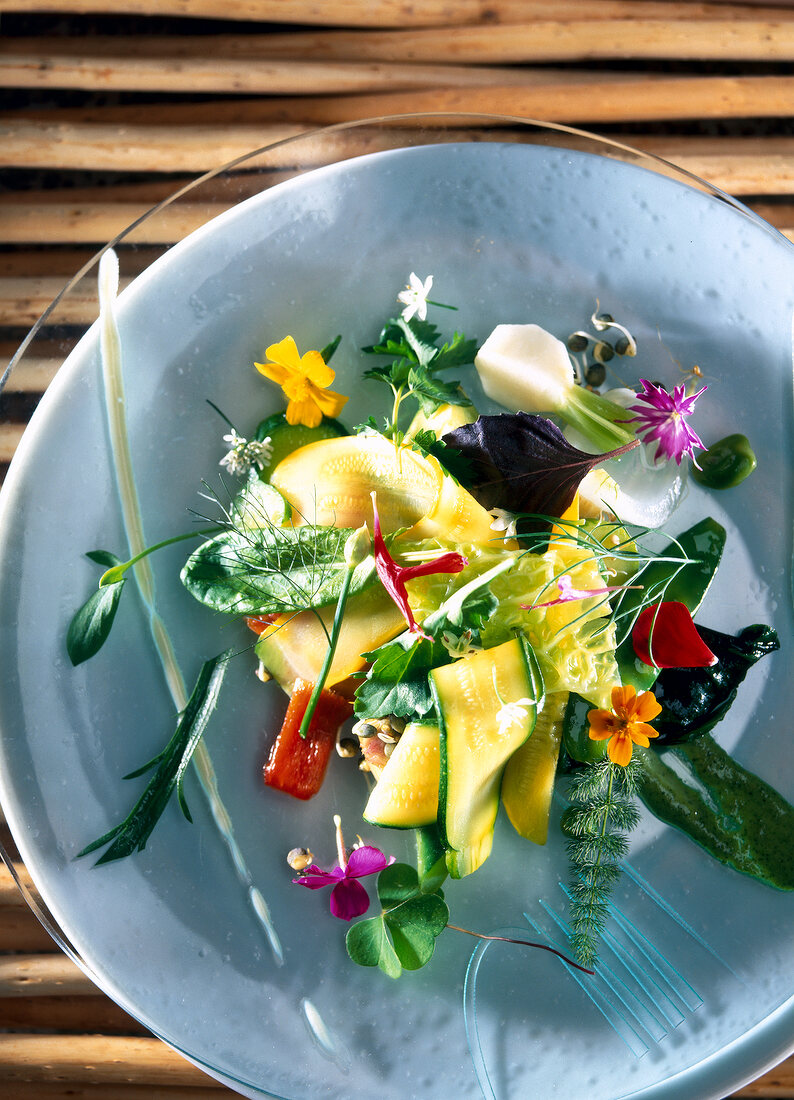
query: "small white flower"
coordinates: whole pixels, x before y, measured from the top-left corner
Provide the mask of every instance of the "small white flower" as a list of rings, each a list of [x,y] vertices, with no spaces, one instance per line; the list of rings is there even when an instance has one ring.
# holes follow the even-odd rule
[[[498,728],[498,732],[500,736],[507,734],[512,726],[519,722],[525,722],[527,718],[527,708],[534,705],[533,700],[526,698],[522,698],[516,701],[504,704],[497,713],[496,718]]]
[[[423,284],[416,274],[412,272],[405,290],[399,293],[397,300],[406,306],[402,311],[402,316],[405,321],[410,321],[415,313],[423,322],[427,315],[427,299],[433,284],[433,275],[428,276]]]
[[[226,467],[232,475],[242,476],[250,472],[252,467],[263,468],[272,457],[272,445],[269,437],[261,441],[248,441],[233,430],[223,437],[223,441],[229,444],[230,448],[226,455],[220,460],[219,465]]]
[[[454,658],[465,657],[481,648],[471,643],[472,634],[472,630],[468,629],[458,636],[449,631],[442,632],[441,639],[442,643],[449,654]]]
[[[515,538],[517,534],[517,518],[515,514],[509,511],[499,508],[492,508],[489,513],[494,517],[489,529],[498,532],[504,532],[504,539]]]

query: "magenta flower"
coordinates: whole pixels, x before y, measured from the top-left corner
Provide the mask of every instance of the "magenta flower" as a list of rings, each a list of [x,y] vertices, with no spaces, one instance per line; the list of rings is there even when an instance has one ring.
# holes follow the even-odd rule
[[[636,425],[637,436],[645,443],[659,441],[654,461],[662,457],[675,460],[679,466],[683,455],[687,454],[695,461],[694,448],[706,449],[699,437],[685,421],[692,414],[697,398],[707,389],[706,385],[687,398],[684,385],[676,386],[672,395],[662,387],[641,378],[644,392],[637,395],[640,404],[629,406],[627,411],[637,414],[632,420],[624,422]]]
[[[629,587],[634,588],[643,586],[630,586],[624,585],[612,586],[590,589],[580,589],[574,588],[570,575],[564,574],[555,580],[560,594],[557,598],[543,602],[526,605],[521,605],[523,609],[530,610],[557,605],[568,602],[586,599],[595,596],[621,590]]]
[[[376,503],[376,495],[373,491],[372,496],[374,522],[373,527],[373,540],[376,570],[381,583],[404,616],[409,627],[409,631],[429,640],[429,636],[424,633],[416,622],[409,604],[405,582],[417,577],[443,573],[457,574],[468,564],[468,560],[460,554],[453,552],[445,553],[434,559],[414,566],[402,567],[395,562],[389,553],[382,535]]]
[[[369,906],[368,894],[358,879],[378,873],[394,861],[394,857],[388,858],[375,847],[364,845],[353,850],[344,865],[337,864],[331,871],[324,871],[313,863],[300,876],[292,881],[313,890],[331,886],[330,909],[333,916],[349,921],[365,913]]]

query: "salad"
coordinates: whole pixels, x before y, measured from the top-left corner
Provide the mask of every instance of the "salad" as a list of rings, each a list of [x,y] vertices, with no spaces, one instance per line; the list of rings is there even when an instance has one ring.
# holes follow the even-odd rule
[[[499,809],[531,849],[546,842],[555,797],[566,805],[560,819],[570,863],[570,964],[586,970],[595,964],[610,897],[642,805],[727,865],[781,890],[794,889],[794,810],[773,788],[738,765],[712,736],[753,664],[780,646],[772,628],[752,623],[731,636],[695,621],[726,544],[724,529],[707,514],[688,530],[676,529],[676,510],[691,477],[706,491],[724,491],[746,479],[756,464],[749,441],[736,432],[706,447],[691,422],[708,389],[697,366],[671,387],[644,378],[630,388],[622,378],[642,355],[629,331],[597,307],[585,328],[552,335],[529,320],[499,324],[482,344],[456,331],[446,337],[428,313],[452,309],[429,298],[434,281],[411,275],[395,314],[374,330],[362,380],[388,411],[361,424],[344,423],[346,396],[332,389],[341,335],[321,350],[300,351],[291,335],[270,344],[256,370],[284,396],[285,408],[240,432],[227,418],[221,484],[180,580],[209,611],[242,620],[251,639],[205,663],[166,748],[135,774],[154,773],[126,819],[82,850],[108,863],[142,849],[174,792],[188,817],[182,780],[209,724],[229,659],[252,660],[253,672],[287,697],[285,717],[263,764],[264,797],[306,800],[318,794],[329,767],[356,767],[361,773],[361,803],[346,810],[348,822],[368,838],[346,849],[340,817],[334,818],[337,864],[323,867],[306,847],[290,851],[284,888],[330,889],[331,913],[350,924],[346,943],[351,960],[395,977],[429,963],[437,936],[453,925],[454,881],[475,873],[491,855]],[[94,655],[109,635],[128,570],[161,546],[197,536],[195,529],[122,559],[104,550],[89,554],[106,571],[70,626],[66,647],[75,665]],[[482,416],[454,373],[473,364],[486,395],[505,411]],[[391,828],[415,832],[416,864],[399,863],[387,855]],[[366,917],[372,901],[361,880],[376,874],[380,913]]]

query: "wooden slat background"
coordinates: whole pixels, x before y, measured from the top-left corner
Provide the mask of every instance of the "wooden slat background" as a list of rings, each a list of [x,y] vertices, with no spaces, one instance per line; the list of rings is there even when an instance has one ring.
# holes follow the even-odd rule
[[[670,160],[735,194],[794,241],[794,2],[696,2],[688,0],[375,0],[124,0],[0,0],[0,371],[49,302],[100,246],[195,176],[249,150],[322,124],[413,111],[475,111],[543,118],[595,130]],[[58,949],[29,910],[8,871],[0,865],[0,1095],[11,1100],[77,1097],[107,1100],[208,1100],[228,1092],[171,1051],[98,991]],[[96,308],[95,290],[88,279],[43,330],[0,397],[0,474],[4,473],[37,401]],[[130,278],[170,245],[227,207],[237,197],[219,181],[144,224],[121,253],[124,276]],[[745,1098],[794,1098],[794,1058],[733,1095]],[[0,824],[0,839],[18,859],[8,829]]]

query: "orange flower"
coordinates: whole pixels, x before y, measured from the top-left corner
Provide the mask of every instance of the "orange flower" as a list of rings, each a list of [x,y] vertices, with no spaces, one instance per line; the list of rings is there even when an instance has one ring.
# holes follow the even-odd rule
[[[300,424],[310,427],[317,427],[324,416],[333,417],[338,415],[348,398],[328,389],[335,377],[335,373],[325,362],[319,351],[311,350],[300,356],[293,336],[287,336],[282,341],[266,348],[266,356],[271,362],[254,364],[258,371],[280,385],[288,402],[286,418],[290,425]]]
[[[649,738],[655,738],[659,733],[646,723],[658,716],[662,708],[651,691],[644,692],[638,697],[634,686],[614,686],[611,694],[612,710],[594,709],[587,712],[590,725],[589,735],[592,740],[609,740],[607,749],[610,761],[625,767],[631,759],[633,744],[649,747]]]

